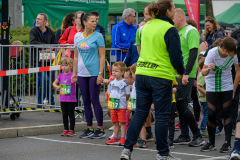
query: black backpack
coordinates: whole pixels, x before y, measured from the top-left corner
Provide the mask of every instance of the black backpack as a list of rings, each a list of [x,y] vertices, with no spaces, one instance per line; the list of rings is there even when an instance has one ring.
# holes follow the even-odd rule
[[[237,40],[238,42],[236,47],[238,60],[240,66],[240,29],[239,29],[235,31],[231,34],[231,37]]]

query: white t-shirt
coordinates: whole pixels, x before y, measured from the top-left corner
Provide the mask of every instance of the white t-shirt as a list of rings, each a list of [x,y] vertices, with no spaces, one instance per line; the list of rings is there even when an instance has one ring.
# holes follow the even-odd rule
[[[119,99],[120,103],[119,101],[119,109],[126,109],[127,107],[128,101],[126,99],[126,95],[129,95],[130,93],[130,87],[128,83],[125,79],[123,79],[119,81],[118,81],[115,79],[113,80],[109,83],[108,92],[110,93],[110,97],[113,98]]]
[[[228,57],[221,57],[219,53],[218,47],[214,47],[216,48],[211,49],[208,54],[205,60],[205,65],[209,65],[210,63],[214,63],[215,65],[215,69],[211,70],[209,74],[206,76],[205,77],[206,87],[206,91],[211,92],[220,92],[233,90],[233,83],[231,69],[232,71],[232,65],[234,64],[238,64],[238,59],[236,54],[234,57],[226,56]]]
[[[130,98],[136,99],[136,94],[135,81],[134,82],[132,87],[132,91],[130,93]]]

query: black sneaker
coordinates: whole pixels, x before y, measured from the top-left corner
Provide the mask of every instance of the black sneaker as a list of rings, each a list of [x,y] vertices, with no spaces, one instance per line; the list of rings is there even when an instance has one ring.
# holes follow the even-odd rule
[[[169,138],[168,143],[169,149],[174,149],[173,140],[170,140]]]
[[[176,140],[173,140],[173,144],[189,144],[189,143],[191,140],[189,136],[184,136],[180,135]]]
[[[194,134],[193,139],[188,145],[193,147],[197,147],[205,144],[205,142],[203,138],[199,135],[195,135]]]
[[[97,139],[101,138],[106,137],[106,135],[104,131],[105,130],[101,131],[101,129],[97,128],[94,134],[94,135],[91,136],[91,139]]]
[[[94,130],[92,131],[88,128],[82,132],[85,132],[83,134],[78,137],[80,138],[88,138],[93,136],[94,134]]]
[[[202,146],[201,151],[203,152],[216,150],[215,144],[214,146],[212,143],[208,142],[207,143],[203,148]]]
[[[227,140],[222,146],[220,150],[220,153],[226,153],[231,151],[231,145],[227,143]]]

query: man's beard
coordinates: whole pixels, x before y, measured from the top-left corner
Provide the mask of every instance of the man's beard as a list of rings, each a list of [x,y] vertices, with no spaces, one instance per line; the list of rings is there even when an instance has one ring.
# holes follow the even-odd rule
[[[42,28],[43,25],[39,24],[34,25],[39,28]]]

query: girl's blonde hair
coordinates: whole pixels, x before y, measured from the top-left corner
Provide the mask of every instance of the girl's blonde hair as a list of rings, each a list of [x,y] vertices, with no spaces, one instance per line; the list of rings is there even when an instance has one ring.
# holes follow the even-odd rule
[[[72,67],[73,67],[73,61],[72,58],[64,58],[61,62],[60,64],[63,65],[61,64],[66,64],[71,66]],[[71,71],[73,71],[73,68],[72,69],[71,67]]]
[[[135,63],[130,67],[130,71],[135,74],[137,65],[137,62]]]

